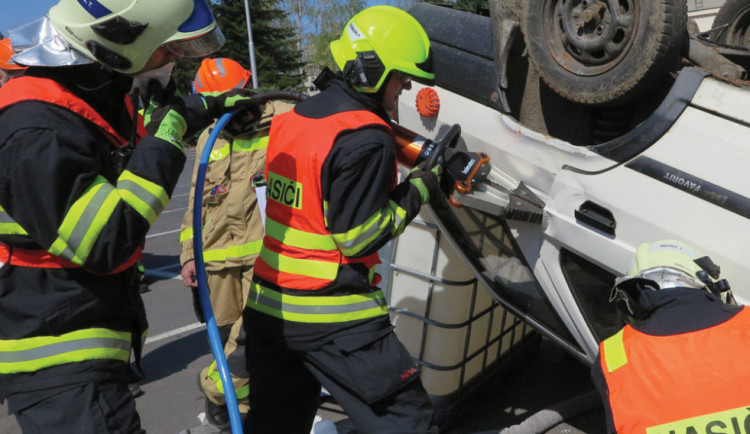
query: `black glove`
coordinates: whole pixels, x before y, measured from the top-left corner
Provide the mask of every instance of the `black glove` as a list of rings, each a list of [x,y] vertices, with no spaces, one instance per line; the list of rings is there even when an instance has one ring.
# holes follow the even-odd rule
[[[239,109],[247,109],[256,119],[260,119],[260,104],[250,99],[256,94],[253,90],[247,89],[233,89],[228,91],[220,93],[216,92],[195,94],[185,97],[187,129],[186,137],[189,137],[211,125],[215,120],[224,114]]]
[[[429,202],[431,196],[437,194],[439,191],[441,172],[442,174],[442,166],[439,164],[435,165],[432,169],[426,170],[427,161],[426,160],[421,163],[412,169],[407,179],[410,183],[418,189],[421,199],[421,203],[424,204]]]

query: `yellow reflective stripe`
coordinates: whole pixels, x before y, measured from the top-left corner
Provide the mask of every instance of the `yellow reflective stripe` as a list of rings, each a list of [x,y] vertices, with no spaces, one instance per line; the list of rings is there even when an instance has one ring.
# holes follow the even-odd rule
[[[165,189],[159,185],[136,175],[131,172],[126,170],[120,176],[117,183],[117,189],[122,198],[127,204],[133,208],[149,222],[149,225],[153,224],[156,219],[169,202],[169,197]]]
[[[416,187],[419,193],[422,203],[425,203],[429,201],[430,194],[429,190],[422,179],[417,178],[410,181],[412,186]]]
[[[21,226],[16,223],[6,223],[0,222],[0,234],[5,235],[29,235]]]
[[[127,362],[129,358],[131,345],[131,333],[100,328],[92,328],[72,332],[57,336],[34,337],[15,340],[0,340],[0,374],[6,374],[24,372],[32,372],[53,366],[95,359],[112,359]]]
[[[269,138],[266,134],[265,136],[256,137],[249,139],[235,139],[233,143],[233,151],[240,152],[246,152],[267,149]]]
[[[181,230],[179,241],[181,243],[187,240],[189,240],[193,238],[193,228],[191,227],[187,228],[182,231]]]
[[[406,226],[406,217],[407,211],[394,201],[389,201],[388,208],[394,217],[394,224],[392,228],[392,232],[393,236],[397,236],[401,234],[404,230]]]
[[[18,223],[14,221],[6,211],[0,205],[0,234],[7,235],[26,235],[28,234]]]
[[[623,335],[624,329],[621,329],[620,331],[603,342],[604,360],[609,373],[613,372],[628,363],[623,341]]]
[[[240,258],[259,253],[262,246],[262,240],[258,240],[249,243],[238,245],[229,246],[225,248],[219,249],[204,250],[203,257],[205,262],[223,262],[230,258]]]
[[[750,427],[750,401],[746,406],[714,413],[699,416],[647,428],[645,433],[650,434],[691,433],[710,433],[729,432],[731,427],[733,433],[748,432],[748,427]],[[737,387],[744,387],[738,384]]]
[[[230,153],[230,146],[228,142],[221,147],[212,149],[209,158],[209,162],[214,162],[222,159],[227,157]]]
[[[384,208],[375,213],[362,224],[344,233],[338,234],[332,234],[333,239],[337,242],[340,250],[347,256],[354,256],[367,248],[383,231],[394,214],[387,212],[383,213],[389,208]]]
[[[268,135],[246,139],[239,139],[235,138],[232,144],[226,143],[219,148],[212,149],[209,158],[209,163],[221,160],[229,156],[231,152],[247,152],[267,149],[268,141]]]
[[[302,259],[294,258],[276,253],[268,249],[262,249],[260,255],[264,262],[272,269],[286,273],[321,279],[331,280],[335,280],[337,276],[339,268],[338,262],[332,262],[320,260]]]
[[[329,202],[326,200],[324,200],[323,203],[323,211],[324,225],[327,227],[329,227],[327,215],[328,215],[329,206]]]
[[[207,377],[213,381],[216,385],[218,392],[224,393],[223,381],[222,383],[220,375],[216,369],[216,363],[214,360],[209,366],[207,373]],[[246,384],[235,389],[235,395],[237,399],[243,399],[249,397],[249,386],[250,385]]]
[[[384,294],[379,290],[364,294],[360,294],[336,296],[295,296],[278,292],[253,282],[247,302],[248,307],[272,316],[289,321],[305,323],[338,323],[371,318],[389,314]]]
[[[96,240],[119,202],[120,198],[115,189],[105,178],[98,176],[94,182],[69,209],[58,231],[59,236],[53,243],[48,250],[51,254],[60,256],[76,264],[81,265],[85,262]]]
[[[338,251],[337,244],[329,234],[316,234],[292,228],[277,222],[267,217],[265,229],[267,235],[286,245],[299,248],[328,251]]]

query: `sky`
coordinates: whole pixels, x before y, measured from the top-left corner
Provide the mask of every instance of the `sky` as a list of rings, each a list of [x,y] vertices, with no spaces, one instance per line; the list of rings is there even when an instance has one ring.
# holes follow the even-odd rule
[[[59,0],[23,0],[18,2],[14,2],[14,7],[5,9],[0,15],[0,30],[6,37],[8,34],[8,30],[36,19],[40,17],[50,9]]]

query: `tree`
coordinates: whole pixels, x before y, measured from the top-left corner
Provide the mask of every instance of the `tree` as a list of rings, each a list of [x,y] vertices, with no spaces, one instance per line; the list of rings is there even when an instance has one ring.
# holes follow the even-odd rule
[[[489,4],[488,0],[455,0],[454,8],[465,10],[476,13],[483,14],[489,16]]]
[[[381,0],[377,2],[361,0],[285,0],[285,6],[301,37],[303,55],[305,64],[315,65],[318,69],[325,66],[335,69],[335,65],[330,53],[329,42],[340,38],[342,30],[351,17],[368,6],[375,4],[385,4],[407,9],[417,1],[415,0]]]
[[[278,89],[293,90],[299,89],[302,79],[300,73],[302,58],[298,45],[298,38],[295,29],[290,23],[287,13],[279,7],[280,0],[250,0],[249,4],[258,83],[260,90]],[[225,46],[210,57],[226,57],[231,58],[250,70],[249,52],[244,0],[218,0],[212,7],[216,20],[226,38]],[[179,89],[189,92],[195,72],[200,64],[200,59],[179,59],[174,73]]]

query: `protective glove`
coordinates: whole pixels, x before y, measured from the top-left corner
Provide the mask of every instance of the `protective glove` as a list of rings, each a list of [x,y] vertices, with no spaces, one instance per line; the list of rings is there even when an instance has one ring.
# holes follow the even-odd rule
[[[182,141],[187,130],[187,124],[185,118],[185,106],[180,98],[175,98],[171,99],[169,104],[163,105],[156,99],[152,98],[149,102],[148,106],[144,112],[144,122],[146,130],[150,135],[166,141],[172,144],[182,151]]]
[[[420,195],[422,204],[429,203],[431,195],[435,195],[439,192],[440,180],[442,172],[442,165],[440,164],[435,165],[432,169],[426,171],[426,165],[427,161],[424,161],[413,168],[407,178],[407,179],[412,185],[416,187]]]
[[[186,118],[188,129],[186,137],[189,137],[211,125],[215,120],[224,114],[239,109],[247,109],[254,119],[260,119],[260,104],[251,100],[256,93],[249,89],[234,89],[224,92],[203,93],[190,95],[185,98],[185,106],[187,109]],[[250,121],[250,118],[245,118],[246,123]]]

